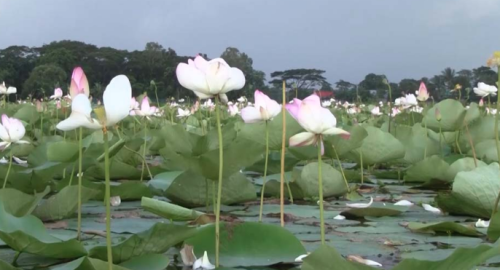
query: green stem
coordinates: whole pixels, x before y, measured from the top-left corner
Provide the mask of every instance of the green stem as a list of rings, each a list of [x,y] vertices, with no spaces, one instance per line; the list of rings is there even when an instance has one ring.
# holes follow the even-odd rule
[[[76,164],[73,164],[72,170],[70,175],[70,179],[68,185],[69,186],[73,185],[72,184],[74,173],[76,166]],[[64,175],[63,180],[65,177]]]
[[[264,201],[264,196],[266,181],[268,163],[269,149],[269,132],[268,121],[266,121],[265,124],[265,139],[266,143],[265,154],[265,162],[264,166],[263,183],[261,191],[260,205],[259,216],[259,222],[262,222],[263,205]]]
[[[324,246],[325,242],[325,233],[324,214],[323,195],[323,191],[322,170],[322,155],[321,151],[322,139],[321,135],[316,135],[319,137],[318,140],[317,146],[318,156],[318,175],[319,195],[320,217],[320,226],[321,238],[321,242]]]
[[[350,193],[350,188],[348,183],[343,169],[342,164],[339,158],[338,154],[334,145],[332,143],[332,148],[334,152],[339,165],[340,170],[344,181],[347,189],[348,193]],[[363,177],[361,177],[361,181],[363,184]]]
[[[83,138],[83,129],[81,126],[79,129],[79,151],[78,172],[78,207],[77,228],[77,239],[81,241],[81,232],[82,204],[82,170],[83,148],[82,142]]]
[[[427,152],[428,138],[428,134],[427,121],[425,121],[425,130],[426,136],[425,143],[424,156],[424,160],[427,156]]]
[[[216,222],[215,227],[216,231],[215,233],[216,241],[215,246],[216,246],[215,250],[216,254],[215,263],[215,267],[219,267],[220,238],[220,218],[221,198],[222,192],[223,170],[223,141],[220,117],[220,108],[221,104],[217,95],[215,99],[216,101],[216,114],[217,126],[219,146],[219,173],[217,197],[216,216]]]
[[[105,196],[104,201],[106,212],[106,236],[107,250],[108,270],[112,270],[113,268],[112,248],[111,235],[111,225],[110,192],[110,165],[109,148],[108,135],[108,131],[104,127],[103,134],[104,143],[105,159],[104,165],[105,167]]]
[[[457,149],[462,156],[462,152],[458,141],[459,139],[459,137],[460,131],[457,131],[456,134],[455,138],[455,142]]]
[[[17,252],[13,260],[12,265],[16,267],[18,266],[17,261],[22,253],[22,251],[18,251],[20,252]]]
[[[285,181],[287,188],[287,190],[289,195],[289,199],[292,205],[294,203],[293,196],[290,186],[288,181]]]
[[[206,212],[208,215],[209,211],[209,179],[205,178],[205,189],[206,205]]]
[[[9,163],[8,167],[4,181],[2,189],[5,189],[6,185],[8,181],[8,176],[9,178],[10,170],[12,165],[13,153],[11,148],[9,156]]]
[[[142,158],[143,156],[142,166],[140,182],[142,182],[143,181],[145,165],[146,161],[146,157],[147,139],[147,128],[145,124],[144,129],[144,138],[143,153]]]
[[[361,174],[360,172],[361,180],[362,185],[364,182],[364,172],[363,159],[363,155],[361,149],[360,151],[360,166]]]
[[[43,119],[44,121],[43,116],[44,113],[42,112],[40,113],[41,117],[41,121],[40,128],[42,138],[44,133],[43,132]]]
[[[442,139],[442,131],[441,124],[439,121],[439,144],[440,154],[441,158],[443,158],[443,154]]]

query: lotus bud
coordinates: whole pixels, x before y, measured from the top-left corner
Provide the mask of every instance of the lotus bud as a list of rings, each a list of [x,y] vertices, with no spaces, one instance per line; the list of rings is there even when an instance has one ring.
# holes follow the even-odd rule
[[[483,107],[484,106],[484,102],[482,97],[479,102],[479,107]]]
[[[442,117],[441,113],[440,112],[439,108],[436,108],[435,112],[435,116],[437,121],[441,121]]]

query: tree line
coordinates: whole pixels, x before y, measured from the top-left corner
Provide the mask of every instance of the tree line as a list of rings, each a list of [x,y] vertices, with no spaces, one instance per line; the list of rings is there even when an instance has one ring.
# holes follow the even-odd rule
[[[160,99],[194,97],[191,91],[187,91],[180,86],[176,79],[175,72],[178,63],[185,62],[194,56],[180,56],[171,48],[164,48],[160,43],[148,42],[143,50],[128,51],[107,47],[101,47],[77,41],[64,40],[49,43],[39,47],[11,46],[0,51],[0,82],[4,81],[9,85],[17,87],[19,98],[50,96],[57,86],[67,90],[72,70],[75,66],[81,66],[85,71],[89,79],[92,95],[101,96],[107,83],[117,74],[124,74],[129,77],[135,96],[147,92],[152,96],[156,90]],[[231,66],[241,69],[246,77],[246,84],[242,91],[229,92],[229,99],[236,99],[241,95],[252,97],[254,89],[261,89],[277,100],[281,100],[282,81],[286,81],[288,99],[295,97],[303,98],[316,90],[333,91],[337,99],[352,101],[359,96],[363,101],[384,100],[387,96],[387,77],[382,74],[368,74],[359,84],[341,80],[332,85],[324,76],[325,71],[317,69],[293,69],[272,72],[268,82],[264,72],[254,69],[252,57],[234,47],[229,47],[219,55]],[[457,84],[461,85],[462,96],[466,97],[468,93],[479,81],[494,85],[497,78],[496,72],[489,67],[484,66],[469,70],[456,71],[451,68],[444,69],[441,73],[430,78],[412,79],[403,79],[399,83],[391,82],[393,99],[405,93],[412,93],[417,89],[421,81],[425,82],[433,98],[437,100],[448,97]],[[207,54],[198,53],[207,59]]]

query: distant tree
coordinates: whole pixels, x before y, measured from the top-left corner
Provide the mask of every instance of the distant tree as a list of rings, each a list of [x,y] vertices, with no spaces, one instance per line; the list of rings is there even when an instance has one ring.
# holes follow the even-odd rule
[[[446,96],[449,91],[447,88],[446,81],[445,77],[442,75],[434,75],[430,80],[430,81],[435,87],[435,91],[430,92],[430,95],[436,100],[440,100],[446,97]]]
[[[419,86],[419,81],[412,79],[404,79],[400,81],[399,86],[399,90],[405,93],[406,94],[411,94],[418,90]]]
[[[368,101],[376,98],[380,99],[384,99],[388,89],[386,84],[384,83],[385,75],[379,75],[372,73],[366,75],[364,79],[360,82],[358,92],[363,101]],[[374,97],[371,91],[375,90],[376,95]]]
[[[289,69],[291,70],[280,71],[276,71],[271,74],[271,79],[270,83],[276,87],[276,88],[280,88],[283,81],[287,82],[286,83],[287,89],[298,89],[298,97],[302,98],[309,95],[313,93],[313,91],[327,85],[331,86],[323,75],[325,72],[324,70],[312,69]]]
[[[496,72],[489,67],[483,66],[472,70],[474,81],[472,85],[475,86],[480,82],[482,82],[491,85],[495,85],[496,82],[498,78]]]
[[[56,65],[51,64],[47,64],[38,66],[34,69],[27,81],[25,82],[24,87],[25,91],[22,92],[22,97],[25,98],[31,93],[34,98],[39,98],[43,96],[48,96],[53,94],[53,90],[57,87],[59,87],[66,82],[67,78],[67,73],[60,67]]]
[[[447,89],[451,89],[454,87],[452,83],[454,78],[455,78],[456,74],[455,70],[449,67],[446,67],[441,73],[442,77],[443,76]]]
[[[341,80],[340,80],[336,82],[335,85],[337,89],[337,90],[341,91],[345,91],[350,90],[356,86],[356,85],[347,81]]]

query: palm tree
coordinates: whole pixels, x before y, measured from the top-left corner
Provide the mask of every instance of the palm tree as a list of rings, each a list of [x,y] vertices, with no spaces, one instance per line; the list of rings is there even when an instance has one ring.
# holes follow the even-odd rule
[[[452,83],[454,78],[455,78],[456,73],[454,69],[448,67],[442,71],[441,74],[444,78],[446,85],[446,86],[448,89],[452,89],[453,87]]]

